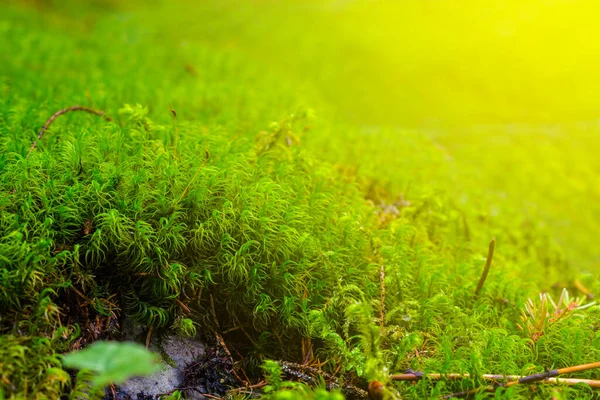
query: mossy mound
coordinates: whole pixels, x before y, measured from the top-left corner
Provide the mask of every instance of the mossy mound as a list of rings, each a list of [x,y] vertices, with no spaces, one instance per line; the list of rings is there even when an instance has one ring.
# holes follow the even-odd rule
[[[194,42],[176,47],[157,38],[158,16],[144,28],[115,5],[112,10],[81,15],[96,22],[92,27],[49,9],[45,21],[36,10],[9,6],[1,27],[4,66],[0,82],[0,308],[0,394],[6,398],[52,398],[81,396],[85,385],[62,369],[59,354],[117,334],[119,318],[130,317],[153,333],[171,330],[193,337],[198,326],[204,335],[224,340],[237,366],[258,379],[264,359],[275,359],[327,374],[326,388],[352,387],[362,391],[375,378],[407,398],[428,398],[479,387],[483,373],[523,375],[598,360],[600,345],[598,306],[579,309],[586,301],[581,287],[598,292],[600,285],[589,275],[579,282],[547,229],[521,212],[517,201],[483,206],[482,188],[460,180],[443,150],[417,132],[348,126],[328,114],[315,120],[312,110],[299,105],[314,103],[320,111],[328,108],[300,84],[279,85],[278,75],[263,73],[263,65],[235,52],[217,50]],[[588,386],[561,387],[542,385],[477,393],[478,397],[592,397]],[[30,145],[48,117],[60,109],[78,103],[102,108],[113,121],[80,112],[58,117],[32,151]],[[406,370],[443,373],[470,373],[470,379],[393,383],[388,375]],[[278,368],[268,363],[271,389],[266,394],[280,399],[296,396],[331,397],[323,390],[312,391],[298,384],[291,393],[275,377]],[[491,271],[480,292],[476,293],[490,239],[498,239]],[[176,125],[167,104],[173,97],[178,98]],[[565,285],[573,295],[555,302]],[[122,38],[111,29],[114,23],[124,29]],[[591,378],[597,375],[590,370],[577,376]],[[311,375],[309,384],[318,384],[321,378]],[[553,294],[534,301],[543,290]],[[154,58],[147,57],[148,48],[156,49]]]

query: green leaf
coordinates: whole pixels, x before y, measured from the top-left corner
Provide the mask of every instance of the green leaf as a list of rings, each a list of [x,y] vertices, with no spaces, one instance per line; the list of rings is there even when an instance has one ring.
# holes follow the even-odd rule
[[[87,369],[92,371],[96,374],[92,382],[93,385],[99,385],[103,386],[113,383],[122,383],[131,377],[150,375],[155,372],[160,368],[159,359],[155,354],[147,350],[141,345],[129,342],[97,342],[83,350],[68,354],[63,356],[63,364],[65,367],[78,369]]]

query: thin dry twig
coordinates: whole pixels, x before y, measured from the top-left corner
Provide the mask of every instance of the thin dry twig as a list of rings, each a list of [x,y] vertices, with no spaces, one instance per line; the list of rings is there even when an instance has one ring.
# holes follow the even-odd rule
[[[152,333],[153,331],[153,328],[151,325],[148,331],[145,344],[147,350],[148,349],[149,349]]]
[[[39,132],[37,138],[33,143],[27,155],[27,159],[32,151],[37,147],[37,143],[39,142],[46,131],[54,121],[59,116],[69,112],[76,111],[81,111],[100,116],[106,120],[106,121],[111,122],[113,119],[105,115],[104,111],[100,110],[96,110],[85,106],[76,105],[74,106],[68,107],[60,110],[53,114],[46,122]]]
[[[552,370],[541,373],[524,376],[511,375],[507,376],[502,375],[486,374],[482,375],[483,379],[495,381],[495,385],[491,386],[483,386],[470,390],[451,394],[441,397],[444,399],[465,397],[483,391],[494,391],[499,387],[507,388],[513,386],[521,384],[530,384],[538,382],[548,384],[557,384],[574,385],[582,383],[586,383],[593,388],[600,388],[600,381],[594,380],[569,378],[559,379],[558,376],[566,374],[573,373],[600,368],[600,362],[595,362],[575,366]],[[426,374],[410,370],[403,374],[395,374],[390,377],[391,380],[419,380],[425,377],[436,380],[443,379],[461,379],[470,378],[469,374]],[[499,380],[504,380],[509,382],[498,383]]]
[[[86,300],[86,303],[90,303],[93,301],[90,299],[84,294],[76,288],[73,286],[71,286],[71,289],[73,289],[75,293],[81,297],[85,300]]]
[[[303,360],[302,365],[307,365],[308,363],[314,359],[313,354],[313,346],[312,342],[309,337],[302,337],[301,342],[302,352],[303,356]]]
[[[451,373],[449,374],[429,374],[425,375],[421,373],[406,373],[404,374],[397,374],[390,376],[390,380],[401,381],[416,381],[426,377],[427,378],[433,380],[439,380],[444,379],[453,380],[468,379],[472,377],[468,373],[462,374]],[[565,378],[560,379],[555,377],[556,378],[549,378],[539,382],[544,383],[548,383],[572,385],[580,383],[586,383],[595,388],[600,388],[600,380]],[[517,375],[484,374],[483,374],[478,378],[491,381],[504,381],[508,382],[517,381],[525,376]]]
[[[596,389],[600,388],[600,381],[596,380],[583,379],[563,378],[564,379],[556,378],[550,378],[543,380],[539,381],[536,383],[559,385],[572,386],[580,384],[587,384],[592,388]],[[499,387],[508,387],[505,385],[496,385],[492,386],[485,386],[470,390],[469,391],[459,392],[444,396],[440,397],[443,399],[458,398],[466,397],[483,391],[488,392],[493,392]],[[511,383],[517,384],[518,380],[514,382],[508,382]]]
[[[249,390],[263,387],[267,385],[267,382],[263,381],[261,381],[256,384],[235,388],[228,390],[228,393],[233,392],[244,393]]]
[[[176,297],[176,302],[189,314],[191,314],[192,313],[189,307],[182,302],[182,301],[177,298]]]
[[[483,272],[480,279],[474,294],[476,295],[477,297],[484,284],[488,274],[491,264],[493,258],[496,240],[494,237],[489,244],[488,254]]]
[[[176,158],[177,154],[178,138],[178,130],[177,119],[177,115],[176,111],[172,108],[171,104],[169,104],[169,107],[172,114],[173,115],[175,132],[174,154],[174,158]]]

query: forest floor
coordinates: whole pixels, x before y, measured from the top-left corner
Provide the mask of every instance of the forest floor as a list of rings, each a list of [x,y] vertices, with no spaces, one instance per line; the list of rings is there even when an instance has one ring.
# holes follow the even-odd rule
[[[444,46],[469,34],[463,25],[447,35],[446,1],[426,11],[415,5],[402,10],[384,0],[378,9],[363,2],[316,1],[256,2],[229,1],[137,3],[105,0],[90,2],[3,2],[0,25],[0,399],[78,397],[86,383],[62,367],[60,355],[102,339],[122,339],[122,324],[134,321],[140,330],[134,339],[164,353],[163,338],[198,338],[210,350],[184,362],[195,370],[177,370],[210,395],[243,398],[253,389],[273,398],[359,398],[365,394],[417,399],[472,395],[478,398],[591,398],[596,395],[587,383],[525,383],[491,385],[485,374],[525,376],[600,361],[600,309],[592,299],[600,290],[597,238],[600,233],[599,126],[583,85],[562,119],[553,118],[565,105],[563,96],[549,97],[545,113],[515,86],[544,98],[543,78],[526,80],[513,70],[498,68],[493,50],[484,50],[478,76],[458,65],[456,57],[473,57],[467,45],[450,55]],[[564,375],[569,378],[600,379],[600,372],[592,369]],[[497,79],[483,95],[476,89],[495,72]],[[413,34],[412,41],[384,40]],[[207,382],[202,367],[218,378]],[[514,88],[502,79],[515,74]]]

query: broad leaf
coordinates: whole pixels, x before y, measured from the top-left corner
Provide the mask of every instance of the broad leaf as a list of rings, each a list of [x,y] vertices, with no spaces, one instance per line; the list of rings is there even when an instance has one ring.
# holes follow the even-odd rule
[[[63,365],[68,368],[85,369],[93,371],[96,375],[92,383],[95,385],[105,385],[113,383],[122,383],[131,377],[149,375],[157,371],[160,367],[159,360],[156,355],[146,349],[141,345],[129,342],[110,342],[97,342],[83,350],[68,354],[63,356]]]

